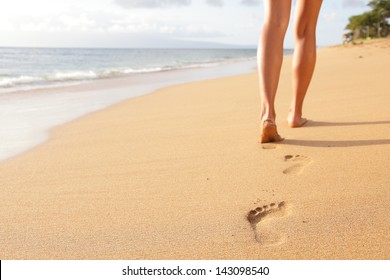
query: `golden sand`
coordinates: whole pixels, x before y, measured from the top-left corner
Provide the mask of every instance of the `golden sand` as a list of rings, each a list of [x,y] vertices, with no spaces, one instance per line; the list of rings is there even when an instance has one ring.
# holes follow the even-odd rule
[[[260,101],[256,74],[205,81],[165,88],[147,96],[131,99],[52,130],[50,140],[42,145],[0,164],[0,259],[390,259],[390,217],[389,212],[390,190],[390,96],[389,92],[390,56],[390,40],[382,40],[363,45],[322,49],[319,53],[316,73],[306,100],[304,114],[310,120],[303,128],[289,129],[286,120],[291,92],[291,59],[287,58],[283,66],[277,101],[278,131],[286,139],[281,143],[259,144],[260,128]]]

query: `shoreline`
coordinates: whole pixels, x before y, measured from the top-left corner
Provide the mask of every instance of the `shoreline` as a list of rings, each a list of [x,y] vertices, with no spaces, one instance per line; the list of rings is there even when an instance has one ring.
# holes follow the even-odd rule
[[[323,49],[319,52],[317,68],[305,105],[305,114],[311,121],[300,129],[289,129],[284,119],[287,115],[290,95],[291,58],[286,58],[282,70],[277,100],[278,130],[287,139],[279,144],[257,144],[260,131],[258,85],[255,73],[170,86],[138,98],[129,99],[52,129],[50,141],[21,155],[0,163],[2,186],[0,190],[0,259],[283,259],[389,259],[390,219],[387,213],[389,198],[388,156],[390,152],[390,119],[387,77],[390,44],[389,40],[377,46],[344,47]]]
[[[221,49],[217,50],[207,49],[200,49],[196,50],[186,49],[90,49],[77,48],[75,49],[53,48],[0,48],[0,57],[12,58],[1,60],[6,75],[0,76],[0,94],[20,90],[25,90],[37,88],[64,85],[117,77],[128,77],[136,74],[157,73],[173,70],[205,68],[252,60],[256,57],[256,49]],[[12,57],[19,57],[27,63],[20,63]]]
[[[41,144],[48,140],[48,131],[52,128],[74,120],[93,112],[104,109],[124,100],[149,94],[161,88],[191,82],[225,77],[252,72],[255,62],[251,60],[225,64],[213,67],[184,69],[159,72],[97,80],[70,86],[35,89],[24,91],[18,91],[6,94],[0,95],[0,116],[2,120],[2,129],[0,136],[2,143],[0,150],[0,161],[7,160]],[[40,116],[42,110],[47,111],[44,115]]]

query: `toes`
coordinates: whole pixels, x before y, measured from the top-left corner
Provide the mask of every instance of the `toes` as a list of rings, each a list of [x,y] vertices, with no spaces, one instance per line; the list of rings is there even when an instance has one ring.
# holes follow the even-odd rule
[[[257,213],[257,211],[255,210],[251,210],[253,211],[250,211],[248,216],[251,217],[255,216]]]
[[[287,155],[284,157],[285,161],[289,160],[293,158],[293,155]]]
[[[261,213],[263,210],[263,208],[261,207],[259,207],[255,209],[258,213]]]

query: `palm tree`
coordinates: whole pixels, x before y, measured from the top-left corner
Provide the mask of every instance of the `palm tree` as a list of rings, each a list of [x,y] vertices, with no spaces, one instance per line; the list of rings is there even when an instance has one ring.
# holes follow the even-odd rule
[[[373,9],[372,11],[377,19],[376,25],[377,37],[387,36],[388,34],[389,28],[389,24],[387,20],[390,16],[390,1],[388,0],[373,0],[369,2],[368,6],[369,6]]]
[[[365,38],[370,37],[386,37],[389,33],[390,26],[388,22],[388,18],[390,18],[390,0],[372,0],[368,5],[373,9],[360,15],[356,15],[349,18],[349,22],[345,29],[350,30],[353,35],[353,39]]]
[[[359,39],[361,36],[361,31],[363,27],[362,22],[362,16],[360,15],[354,15],[356,16],[352,16],[349,18],[349,22],[348,25],[344,28],[351,31],[352,34],[353,32],[353,39]]]

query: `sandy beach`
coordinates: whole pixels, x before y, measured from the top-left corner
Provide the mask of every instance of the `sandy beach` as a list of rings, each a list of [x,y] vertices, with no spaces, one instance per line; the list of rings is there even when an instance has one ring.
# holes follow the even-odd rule
[[[324,48],[319,51],[316,72],[306,100],[304,114],[310,120],[305,127],[297,129],[288,128],[286,120],[291,92],[291,57],[286,58],[283,66],[277,99],[278,130],[285,140],[277,144],[259,144],[260,128],[260,102],[257,73],[171,86],[141,97],[132,98],[98,112],[92,113],[50,131],[50,139],[40,146],[0,163],[0,259],[279,259],[390,259],[390,217],[389,213],[390,187],[390,112],[389,107],[390,39],[382,39],[356,45]]]

